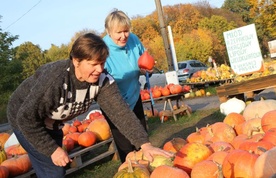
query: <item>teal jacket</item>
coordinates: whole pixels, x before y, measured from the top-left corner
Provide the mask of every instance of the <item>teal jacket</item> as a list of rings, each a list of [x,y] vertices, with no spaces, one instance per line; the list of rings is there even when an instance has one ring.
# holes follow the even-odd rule
[[[130,33],[126,46],[122,47],[119,46],[113,42],[109,35],[106,35],[103,39],[107,45],[109,49],[109,56],[106,61],[105,66],[106,70],[113,76],[117,83],[120,91],[124,99],[129,105],[131,109],[133,109],[140,95],[140,85],[139,80],[140,70],[138,66],[138,60],[145,50],[144,47],[137,36],[134,34]]]

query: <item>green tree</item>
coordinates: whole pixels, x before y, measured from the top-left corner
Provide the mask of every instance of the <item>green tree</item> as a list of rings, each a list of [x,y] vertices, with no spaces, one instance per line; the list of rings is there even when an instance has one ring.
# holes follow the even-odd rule
[[[225,0],[223,5],[222,8],[222,9],[226,9],[233,13],[238,14],[242,17],[243,21],[247,23],[247,24],[252,23],[252,19],[253,20],[250,16],[250,10],[251,6],[248,0]]]
[[[55,61],[64,59],[68,59],[69,57],[69,53],[70,53],[68,45],[62,44],[60,47],[52,44],[50,49],[48,50],[44,53],[44,57],[45,57],[47,62]]]
[[[14,60],[14,53],[15,51],[13,47],[12,49],[12,43],[18,38],[17,34],[16,36],[12,36],[10,33],[1,31],[3,30],[0,27],[0,81],[0,123],[4,123],[7,122],[6,113],[6,108],[10,94],[12,93],[22,80],[21,76],[20,74],[22,70],[20,61],[18,61]],[[1,20],[1,15],[0,18]]]
[[[21,61],[22,61],[23,70],[22,75],[24,79],[27,78],[35,73],[35,72],[39,67],[47,62],[47,61],[43,56],[42,50],[41,49],[38,45],[34,45],[34,44],[30,42],[26,42],[22,44],[17,48],[15,58]]]

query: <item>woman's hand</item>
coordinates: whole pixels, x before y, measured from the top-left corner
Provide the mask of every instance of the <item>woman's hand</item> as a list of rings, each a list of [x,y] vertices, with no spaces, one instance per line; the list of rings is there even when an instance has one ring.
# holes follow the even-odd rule
[[[72,162],[72,159],[70,159],[67,152],[60,147],[58,147],[51,156],[51,158],[53,162],[56,166],[60,166],[63,167],[67,165],[67,163]]]
[[[147,71],[150,75],[153,71],[153,68],[152,70],[148,70],[146,69],[140,68],[140,73],[144,75],[145,75]]]
[[[174,154],[161,149],[153,146],[149,143],[146,143],[142,145],[141,148],[143,153],[147,159],[151,162],[153,161],[153,155],[162,155],[168,158],[170,158],[174,156]]]

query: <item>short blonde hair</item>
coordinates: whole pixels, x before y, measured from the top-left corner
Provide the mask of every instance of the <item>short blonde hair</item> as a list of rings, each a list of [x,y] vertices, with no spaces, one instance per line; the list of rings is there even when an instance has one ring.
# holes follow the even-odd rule
[[[130,19],[124,12],[117,9],[115,9],[106,17],[105,22],[105,29],[107,33],[115,26],[119,26],[128,27],[130,30],[131,28],[131,23]]]

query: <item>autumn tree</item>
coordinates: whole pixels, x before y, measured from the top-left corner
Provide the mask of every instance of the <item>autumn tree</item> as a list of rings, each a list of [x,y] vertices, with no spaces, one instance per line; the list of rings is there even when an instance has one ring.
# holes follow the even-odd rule
[[[212,39],[213,43],[212,44],[213,53],[208,55],[210,55],[217,60],[216,61],[222,64],[223,63],[229,63],[228,60],[225,45],[223,34],[223,32],[236,28],[237,26],[234,21],[229,22],[223,17],[214,15],[210,18],[204,18],[200,21],[199,26],[200,29],[202,29],[210,31],[210,35]]]
[[[201,16],[198,10],[191,4],[176,4],[178,5],[170,6],[165,6],[164,8],[164,12],[167,25],[171,26],[173,34],[175,35],[180,34],[188,33],[195,29],[197,29],[199,21],[200,21],[202,17]]]
[[[267,1],[263,0],[257,1],[249,0],[249,2],[252,8],[250,10],[250,16],[255,19],[254,20],[257,32],[261,50],[264,54],[268,54],[269,50],[268,46],[268,42],[275,39],[276,37],[276,33],[275,29],[276,23],[276,13],[275,15],[276,9],[276,4],[272,1]]]

